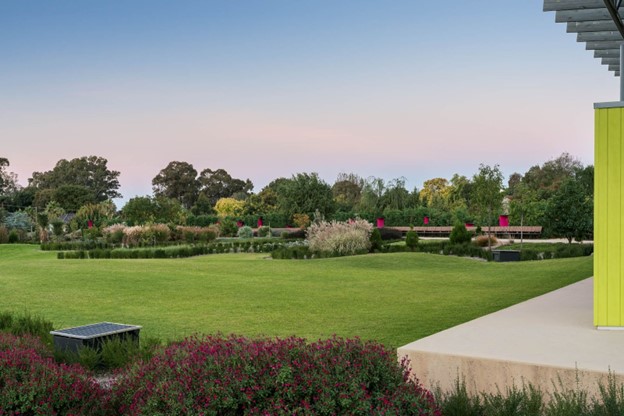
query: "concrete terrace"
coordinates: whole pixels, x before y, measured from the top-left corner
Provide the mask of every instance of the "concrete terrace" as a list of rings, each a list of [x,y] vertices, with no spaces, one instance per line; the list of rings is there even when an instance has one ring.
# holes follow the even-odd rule
[[[624,382],[624,331],[597,331],[593,325],[593,279],[589,278],[577,283],[408,344],[398,349],[399,357],[408,356],[411,361],[412,372],[428,388],[438,385],[444,390],[451,389],[459,373],[464,377],[469,392],[495,392],[513,384],[521,386],[523,382],[529,382],[551,392],[554,384],[573,389],[578,385],[594,395],[598,390],[597,383],[605,380],[610,370],[620,382]]]

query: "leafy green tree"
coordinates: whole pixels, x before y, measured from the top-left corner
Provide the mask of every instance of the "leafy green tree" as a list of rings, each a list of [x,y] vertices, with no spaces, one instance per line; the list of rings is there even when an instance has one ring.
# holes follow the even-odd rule
[[[121,211],[122,218],[131,225],[140,225],[154,221],[158,214],[158,205],[150,196],[138,196],[137,197],[131,198],[124,206]]]
[[[358,206],[358,211],[364,213],[371,213],[378,217],[383,216],[384,206],[383,196],[386,191],[386,186],[385,181],[381,178],[369,177],[366,181],[363,187],[359,205]]]
[[[200,193],[195,203],[191,208],[191,212],[196,216],[203,215],[211,215],[214,211],[209,199],[204,193]]]
[[[389,181],[383,194],[381,199],[381,203],[385,211],[386,209],[399,210],[403,210],[408,208],[410,203],[410,194],[405,187],[406,178],[401,177]]]
[[[198,179],[200,186],[200,192],[206,195],[213,206],[221,198],[231,197],[235,194],[243,192],[248,195],[253,189],[253,183],[248,179],[245,180],[234,178],[224,169],[210,170],[212,169],[204,169],[200,174]]]
[[[52,196],[52,200],[58,203],[66,212],[75,212],[79,210],[82,205],[89,204],[96,204],[96,199],[89,188],[79,185],[61,185],[61,186],[53,190]]]
[[[16,192],[19,188],[17,181],[17,176],[15,173],[7,171],[7,169],[10,165],[9,160],[0,156],[0,196],[8,195]]]
[[[108,161],[104,158],[96,156],[80,157],[70,160],[60,159],[52,170],[44,172],[33,172],[32,176],[29,180],[29,185],[38,191],[49,190],[54,190],[66,185],[74,185],[81,186],[89,190],[94,197],[96,202],[101,202],[113,198],[118,198],[122,195],[117,191],[120,186],[118,179],[120,172],[109,170],[107,166]]]
[[[432,178],[424,182],[423,188],[420,192],[420,200],[429,207],[440,209],[447,209],[451,190],[448,180],[444,178]]]
[[[580,241],[590,235],[593,229],[593,202],[591,196],[587,194],[582,184],[574,179],[567,179],[560,187],[549,201],[546,216],[547,226],[554,235],[561,236],[567,238],[570,244],[573,239]]]
[[[331,187],[319,177],[317,173],[298,173],[290,179],[282,183],[278,188],[278,202],[279,210],[289,217],[296,213],[304,213],[312,216],[317,209],[323,216],[328,217],[333,213],[335,209]]]
[[[220,198],[215,205],[214,209],[218,216],[222,218],[227,217],[234,216],[238,216],[242,214],[244,210],[245,203],[236,199],[232,198]]]
[[[503,175],[500,170],[498,165],[491,167],[487,165],[481,164],[478,173],[473,176],[473,186],[474,202],[477,209],[487,221],[488,227],[488,247],[491,252],[491,225],[494,220],[495,216],[500,209],[502,200],[502,192]]]
[[[153,178],[152,181],[154,196],[177,199],[185,208],[189,209],[194,205],[197,200],[199,192],[199,182],[197,178],[198,174],[193,165],[186,162],[172,161]]]
[[[365,181],[359,176],[352,173],[348,174],[344,173],[340,173],[332,187],[332,192],[334,200],[338,209],[346,212],[353,211],[360,201],[361,196]]]
[[[536,165],[532,167],[524,174],[523,181],[530,189],[536,193],[537,199],[542,200],[548,200],[552,195],[561,185],[567,179],[575,176],[578,171],[583,169],[582,163],[567,153],[564,153],[557,158],[546,162],[541,166]]]

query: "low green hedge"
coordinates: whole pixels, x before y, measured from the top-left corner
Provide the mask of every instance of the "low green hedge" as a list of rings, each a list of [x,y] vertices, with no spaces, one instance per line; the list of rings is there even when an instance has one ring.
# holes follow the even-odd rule
[[[149,248],[127,249],[122,248],[116,249],[102,249],[84,250],[57,252],[57,259],[151,259],[174,258],[184,258],[202,255],[212,254],[235,253],[270,253],[284,245],[282,242],[258,242],[247,241],[243,242],[225,242],[213,243],[205,245],[181,246],[174,246],[155,248]]]

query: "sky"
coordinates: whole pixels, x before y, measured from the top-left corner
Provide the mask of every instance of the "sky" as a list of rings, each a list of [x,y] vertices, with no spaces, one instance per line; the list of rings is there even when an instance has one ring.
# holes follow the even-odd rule
[[[272,180],[302,172],[316,172],[331,185],[341,172],[392,179],[405,176],[408,188],[421,188],[424,181],[436,177],[451,178],[454,172],[471,177],[481,164],[499,165],[506,177],[568,152],[585,164],[593,164],[593,103],[619,100],[619,80],[554,19],[554,13],[542,12],[542,0],[457,2],[410,0],[242,0],[160,1],[0,0],[0,157],[7,158],[21,185],[26,185],[33,172],[51,170],[58,160],[93,155],[107,158],[109,169],[120,171],[120,205],[132,197],[152,194],[151,181],[171,160],[191,163],[197,170],[225,168],[233,177],[253,180],[256,193]]]

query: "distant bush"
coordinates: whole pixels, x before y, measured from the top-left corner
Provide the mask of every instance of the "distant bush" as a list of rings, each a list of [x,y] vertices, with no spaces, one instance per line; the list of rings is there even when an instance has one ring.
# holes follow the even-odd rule
[[[306,238],[306,231],[302,229],[292,229],[288,231],[283,231],[281,234],[281,238],[286,239],[302,239]]]
[[[231,237],[236,236],[237,230],[238,232],[238,227],[235,221],[231,220],[232,219],[225,218],[220,221],[218,225],[219,227],[219,236],[226,237]]]
[[[467,230],[464,224],[456,224],[453,228],[451,232],[449,237],[449,241],[453,244],[459,244],[470,243],[472,239],[472,233]]]
[[[382,227],[384,228],[379,229],[382,240],[387,241],[395,241],[402,240],[403,236],[401,231],[393,228]]]
[[[474,244],[478,246],[479,247],[488,247],[488,237],[490,241],[490,245],[496,245],[498,241],[494,235],[489,236],[487,235],[480,235],[475,238]]]
[[[413,250],[417,247],[419,239],[417,234],[415,231],[411,230],[407,232],[406,237],[405,243],[407,248],[411,250]]]
[[[331,253],[335,255],[352,255],[369,251],[371,244],[369,239],[372,229],[372,225],[364,220],[359,219],[349,222],[327,222],[323,221],[311,225],[307,231],[307,238],[311,252],[320,252]]]
[[[266,226],[263,226],[258,228],[257,233],[258,237],[271,237],[271,231],[270,227]]]
[[[224,337],[190,338],[171,346],[148,362],[136,364],[113,388],[118,401],[117,410],[119,414],[352,414],[439,415],[433,396],[410,378],[407,361],[397,362],[396,353],[376,343],[337,338],[309,343],[300,338],[251,340],[243,337]]]
[[[239,228],[237,232],[237,237],[242,238],[252,238],[253,236],[253,229],[249,226],[243,226]]]
[[[370,246],[370,251],[373,252],[382,250],[383,244],[382,237],[381,239],[381,234],[378,228],[374,228],[371,233],[370,238],[371,248]]]
[[[11,230],[8,236],[8,243],[13,244],[18,243],[19,241],[19,235],[17,231],[15,230]]]

